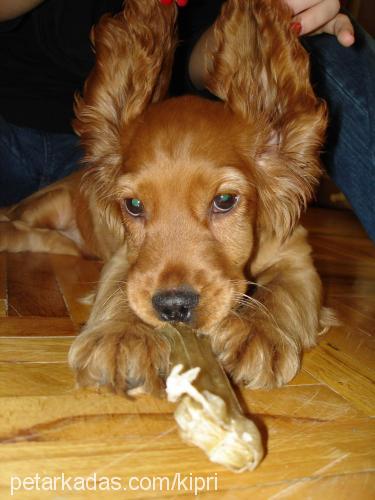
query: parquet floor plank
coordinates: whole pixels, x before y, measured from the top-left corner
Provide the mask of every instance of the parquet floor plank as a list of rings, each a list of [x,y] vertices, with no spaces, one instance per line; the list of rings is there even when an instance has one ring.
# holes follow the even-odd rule
[[[0,318],[7,315],[7,291],[6,276],[7,256],[4,252],[0,252]]]
[[[41,338],[31,337],[22,339],[19,346],[15,347],[15,339],[11,337],[0,338],[0,364],[13,364],[42,363],[66,363],[68,350],[71,344],[71,339],[64,337],[57,338],[53,337]]]
[[[98,283],[101,266],[100,262],[93,260],[85,260],[70,256],[51,255],[50,258],[55,275],[66,302],[70,315],[74,322],[78,325],[82,325],[86,322],[91,306],[83,301],[86,297],[94,292]]]
[[[58,487],[56,491],[17,491],[19,498],[41,500],[48,498],[178,498],[194,498],[193,488],[171,486],[177,474],[190,480],[205,481],[201,498],[240,499],[256,499],[369,500],[375,498],[375,402],[374,380],[375,304],[375,249],[351,212],[314,209],[308,211],[304,219],[309,230],[315,260],[322,277],[327,305],[336,311],[342,324],[321,337],[318,347],[305,355],[302,370],[288,386],[270,391],[252,391],[236,388],[245,412],[252,415],[260,427],[267,449],[266,458],[255,472],[238,475],[208,461],[199,449],[185,445],[179,438],[173,416],[175,405],[151,396],[128,398],[112,393],[106,388],[76,389],[73,375],[66,362],[69,347],[80,326],[86,321],[90,306],[81,299],[91,293],[98,279],[101,263],[72,257],[36,254],[0,255],[0,498],[10,498],[10,476],[25,478],[37,475],[48,479],[54,476],[91,477],[96,472],[96,490],[68,492]],[[161,489],[130,491],[128,481],[132,476],[139,479],[158,477],[164,481]],[[101,476],[109,478],[119,478],[126,491],[98,490]]]
[[[6,320],[2,321],[0,319],[0,337],[24,337],[73,336],[77,334],[77,328],[69,317],[35,317],[33,316],[17,317],[8,316]],[[15,341],[13,340],[14,345],[16,345]]]
[[[55,364],[47,363],[0,363],[0,397],[7,396],[19,397],[30,394],[34,396],[49,396],[58,393],[62,393],[72,391],[74,386],[74,377],[66,362],[57,361]]]
[[[358,239],[369,240],[364,230],[353,213],[347,210],[328,210],[324,208],[314,207],[309,209],[306,213],[302,215],[302,224],[308,229],[311,236],[315,234],[323,235],[327,235],[331,237],[338,236],[342,236],[351,240],[354,239]]]
[[[305,356],[304,361],[304,368],[320,381],[351,402],[354,407],[362,411],[369,416],[373,416],[375,411],[374,392],[374,384],[372,376],[372,371],[364,365],[346,354],[335,349],[328,343],[322,343]],[[361,388],[359,392],[358,387]]]
[[[251,486],[297,480],[310,477],[329,477],[333,475],[352,474],[371,469],[375,451],[365,450],[365,443],[375,436],[369,434],[368,420],[354,419],[350,421],[328,422],[292,421],[288,419],[264,419],[269,430],[268,441],[269,456],[253,474],[235,475],[219,466],[207,462],[202,452],[194,447],[187,447],[181,443],[173,418],[169,415],[118,415],[104,417],[98,416],[68,421],[59,421],[52,427],[34,429],[34,433],[17,440],[4,440],[0,450],[0,459],[3,463],[1,488],[6,489],[10,475],[16,470],[21,477],[32,476],[46,469],[52,477],[64,471],[66,475],[86,476],[94,473],[119,477],[125,482],[129,477],[153,475],[170,477],[179,472],[183,475],[195,474],[209,476],[217,474],[220,486],[224,490],[229,489],[234,495],[236,490]]]
[[[8,314],[11,316],[33,316],[56,317],[63,317],[68,315],[64,300],[61,294],[53,271],[48,258],[42,254],[29,254],[8,254],[8,261],[7,271],[8,279]]]

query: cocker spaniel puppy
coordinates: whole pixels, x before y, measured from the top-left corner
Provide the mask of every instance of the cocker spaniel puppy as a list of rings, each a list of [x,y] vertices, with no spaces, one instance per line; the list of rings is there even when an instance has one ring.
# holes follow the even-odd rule
[[[148,392],[161,390],[169,365],[170,346],[158,329],[166,322],[185,322],[211,337],[213,349],[234,381],[252,388],[279,386],[291,380],[298,372],[303,351],[316,345],[318,333],[330,324],[329,312],[322,307],[321,284],[312,262],[305,231],[298,223],[300,213],[311,197],[320,173],[319,155],[326,125],[326,106],[315,97],[310,84],[308,57],[290,28],[290,13],[280,0],[227,0],[214,26],[209,56],[211,63],[205,86],[221,100],[214,102],[191,96],[166,99],[175,45],[175,7],[162,5],[158,0],[127,0],[122,14],[104,17],[94,31],[96,64],[87,81],[83,97],[77,99],[75,127],[84,148],[86,169],[40,192],[3,213],[0,248],[10,251],[39,251],[96,256],[106,261],[90,318],[70,349],[69,360],[81,384],[109,384],[121,392],[138,385]]]

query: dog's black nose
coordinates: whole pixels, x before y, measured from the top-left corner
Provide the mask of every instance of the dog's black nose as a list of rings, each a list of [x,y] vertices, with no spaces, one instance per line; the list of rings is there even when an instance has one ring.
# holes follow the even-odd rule
[[[160,319],[164,321],[173,322],[189,322],[192,317],[192,313],[194,309],[198,304],[200,295],[190,288],[181,288],[166,290],[162,290],[156,293],[152,298],[152,304]]]

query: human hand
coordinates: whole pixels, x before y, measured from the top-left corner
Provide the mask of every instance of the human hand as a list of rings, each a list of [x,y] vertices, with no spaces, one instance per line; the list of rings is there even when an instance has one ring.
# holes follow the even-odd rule
[[[10,20],[27,13],[36,7],[45,0],[0,0],[0,22],[6,21]]]
[[[348,47],[352,45],[355,40],[354,33],[354,29],[348,16],[339,12],[340,8],[340,4],[339,0],[284,0],[292,10],[294,14],[292,21],[292,27],[298,35],[325,33],[331,34],[335,36],[341,45]]]

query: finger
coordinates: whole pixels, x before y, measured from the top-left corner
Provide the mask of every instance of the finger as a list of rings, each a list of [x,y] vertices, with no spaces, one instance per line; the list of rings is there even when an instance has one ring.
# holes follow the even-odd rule
[[[335,35],[340,44],[346,47],[351,46],[355,40],[354,29],[349,17],[343,14],[338,14],[335,18],[326,25],[323,29],[324,33],[329,33]]]
[[[321,3],[321,0],[284,0],[284,1],[291,9],[294,15],[295,15],[299,14],[308,9],[316,5],[317,4]]]
[[[308,34],[313,32],[324,26],[336,16],[339,11],[340,7],[339,0],[323,0],[312,7],[297,15],[293,19],[293,21],[301,23],[302,28],[301,31],[301,35]]]

